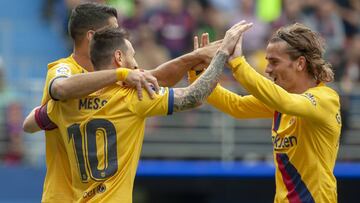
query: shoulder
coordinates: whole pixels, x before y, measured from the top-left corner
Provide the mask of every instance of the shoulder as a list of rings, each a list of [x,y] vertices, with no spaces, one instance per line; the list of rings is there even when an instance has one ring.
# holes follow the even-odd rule
[[[48,64],[48,69],[49,69],[60,66],[64,65],[69,66],[73,65],[72,64],[70,59],[69,61],[69,57],[65,58],[61,58],[57,60],[53,61]]]
[[[313,102],[320,103],[317,101],[321,101],[320,105],[321,104],[322,104],[340,107],[340,101],[338,93],[333,89],[329,87],[324,84],[321,84],[318,86],[310,89],[304,93],[304,96],[311,100]]]
[[[68,57],[59,59],[48,64],[48,72],[53,72],[57,75],[66,75],[70,76],[70,75],[84,72],[84,69],[80,67],[79,66],[72,58],[71,56]]]
[[[329,99],[333,98],[334,99],[338,99],[339,97],[338,93],[335,90],[328,86],[324,84],[320,84],[319,86],[312,88],[305,92],[311,93],[317,96],[318,97]]]

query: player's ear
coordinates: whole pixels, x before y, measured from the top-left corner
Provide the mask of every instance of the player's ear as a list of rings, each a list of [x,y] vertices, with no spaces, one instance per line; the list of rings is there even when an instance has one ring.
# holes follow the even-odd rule
[[[93,37],[95,33],[96,32],[92,30],[88,30],[90,31],[87,31],[86,36],[88,41],[90,41]]]
[[[305,69],[306,69],[306,58],[304,56],[300,56],[297,60],[297,65],[296,69],[299,71],[301,71]]]
[[[118,67],[122,67],[123,63],[123,56],[124,56],[121,50],[115,50],[114,55],[113,55],[115,63]]]

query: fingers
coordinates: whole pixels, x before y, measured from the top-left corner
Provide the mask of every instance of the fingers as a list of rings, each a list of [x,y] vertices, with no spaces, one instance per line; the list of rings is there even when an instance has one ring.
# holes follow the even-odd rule
[[[232,26],[229,30],[236,29],[244,24],[245,24],[246,21],[245,20],[241,20],[241,21]]]
[[[234,34],[240,35],[251,27],[252,27],[253,23],[245,23],[245,20],[244,22],[242,21],[236,25],[233,30],[236,33]]]
[[[142,93],[144,87],[147,92],[152,99],[155,98],[155,90],[157,94],[158,93],[160,88],[156,78],[155,77],[151,75],[151,73],[144,71],[145,72],[137,71],[131,71],[127,78],[126,79],[125,83],[130,87],[136,88],[137,92],[138,98],[140,101],[144,98],[143,97]]]
[[[154,91],[157,93],[159,93],[160,87],[158,83],[156,78],[151,75],[151,77],[147,78],[147,82],[148,82],[153,85]]]
[[[244,25],[241,29],[241,33],[245,32],[246,31],[253,26],[253,23],[248,23]]]
[[[206,46],[210,43],[209,40],[209,34],[207,33],[203,33],[201,37],[201,43],[200,47],[202,47]]]
[[[136,84],[136,88],[139,100],[141,101],[143,97],[142,92],[142,88],[141,83],[139,80]]]
[[[156,98],[155,97],[155,93],[158,93],[160,88],[156,78],[155,77],[151,75],[151,73],[144,71],[146,72],[141,72],[141,73],[139,81],[140,86],[146,90],[151,98],[152,99]]]
[[[157,94],[158,93],[160,89],[160,87],[157,80],[150,72],[146,71],[142,72],[142,73],[144,77],[144,82],[149,83],[152,85],[153,92],[154,90]]]
[[[195,50],[199,48],[199,44],[198,37],[196,36],[194,36],[194,42],[193,40],[194,50]]]
[[[246,23],[244,20],[236,24],[228,30],[226,34],[224,39],[227,38],[229,38],[226,40],[231,40],[231,41],[236,39],[236,42],[239,39],[240,35],[241,35],[253,25],[252,23]]]
[[[252,26],[252,23],[247,23],[245,22],[247,21],[243,20],[238,23],[237,23],[230,28],[227,32],[229,35],[234,34],[236,34],[240,32],[241,33],[243,32]]]
[[[143,80],[142,83],[143,86],[148,93],[151,99],[154,99],[155,97],[155,93],[151,86],[149,84],[146,80]]]
[[[247,23],[243,20],[241,21],[230,28],[226,33],[222,43],[220,47],[220,50],[230,55],[231,55],[234,53],[236,44],[239,40],[240,36],[242,36],[243,32],[244,32],[252,26],[252,23]]]
[[[194,50],[198,49],[198,48],[206,46],[210,44],[209,38],[209,34],[208,33],[204,33],[201,35],[201,39],[200,44],[199,46],[199,41],[198,36],[194,36],[193,47],[194,45]]]

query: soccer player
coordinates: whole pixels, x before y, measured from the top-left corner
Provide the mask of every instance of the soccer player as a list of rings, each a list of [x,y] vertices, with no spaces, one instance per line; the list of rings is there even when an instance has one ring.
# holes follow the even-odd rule
[[[153,99],[145,95],[142,101],[138,100],[136,90],[125,87],[118,84],[113,84],[83,98],[60,101],[51,100],[36,111],[35,116],[37,122],[42,129],[49,130],[57,126],[61,134],[60,138],[64,144],[70,163],[72,177],[73,201],[78,202],[117,202],[128,203],[132,202],[132,189],[142,145],[146,117],[158,115],[166,115],[192,108],[196,107],[208,96],[215,86],[229,57],[232,53],[241,33],[252,25],[242,22],[232,27],[227,33],[216,55],[213,59],[207,70],[194,84],[185,88],[161,88],[158,95]],[[114,69],[122,67],[135,68],[137,64],[134,58],[135,51],[122,30],[114,28],[96,32],[91,43],[91,49],[90,54],[95,70]],[[25,121],[25,126],[34,124],[34,117],[28,117]]]
[[[218,109],[236,118],[273,118],[272,131],[273,152],[276,169],[276,192],[274,202],[279,203],[288,202],[292,203],[305,202],[337,202],[337,194],[336,179],[333,172],[338,151],[341,125],[339,96],[334,90],[326,86],[325,82],[332,82],[334,74],[331,69],[331,65],[323,59],[324,50],[322,40],[319,35],[302,24],[296,23],[279,29],[271,38],[266,50],[266,59],[268,63],[266,71],[273,80],[269,80],[258,73],[248,64],[243,56],[231,59],[230,67],[236,80],[252,95],[240,96],[229,91],[218,85],[206,101]],[[236,46],[233,56],[242,56],[242,38]],[[194,80],[195,75],[192,71],[189,79]]]
[[[210,59],[215,49],[219,46],[215,44],[212,48],[190,53],[163,64],[151,72],[132,71],[124,68],[108,70],[98,71],[90,73],[93,69],[89,54],[89,42],[96,30],[106,27],[118,27],[117,20],[117,12],[115,8],[100,4],[87,3],[77,6],[71,13],[68,26],[69,32],[74,42],[73,54],[66,58],[60,59],[49,64],[41,104],[45,104],[50,98],[63,101],[73,98],[79,98],[96,91],[119,80],[124,81],[131,86],[135,86],[138,91],[138,98],[142,98],[142,87],[145,87],[151,97],[155,96],[153,91],[148,84],[148,82],[152,83],[156,90],[159,88],[155,76],[161,85],[174,85],[186,72],[190,68],[197,63]],[[70,168],[63,142],[60,138],[60,133],[57,129],[45,132],[46,150],[46,160],[47,172],[45,178],[43,190],[42,202],[72,202],[71,179]],[[168,69],[172,69],[173,75],[171,75]],[[34,132],[34,129],[27,130]]]

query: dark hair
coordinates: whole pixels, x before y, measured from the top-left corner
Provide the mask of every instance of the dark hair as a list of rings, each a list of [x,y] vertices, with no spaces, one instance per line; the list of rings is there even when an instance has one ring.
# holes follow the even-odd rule
[[[80,42],[83,37],[87,31],[92,30],[96,31],[96,30],[104,27],[109,24],[108,20],[112,17],[117,18],[117,11],[115,8],[101,4],[93,3],[84,3],[86,4],[81,4],[73,9],[69,18],[68,26],[68,30],[69,34],[76,43]]]
[[[94,66],[94,70],[98,70],[105,67],[109,66],[111,64],[111,60],[115,51],[119,49],[124,52],[127,51],[127,47],[125,43],[125,39],[128,39],[128,33],[124,29],[118,28],[106,28],[95,32],[95,33],[90,43],[90,54],[91,60]]]
[[[291,60],[296,60],[298,57],[303,56],[306,58],[307,70],[317,81],[326,82],[331,82],[334,78],[334,74],[331,67],[331,64],[325,61],[323,57],[325,51],[324,46],[324,41],[318,33],[314,32],[309,28],[304,25],[299,23],[296,23],[291,25],[284,27],[279,28],[270,40],[270,43],[275,42],[281,41],[285,41],[288,45],[287,52]]]

